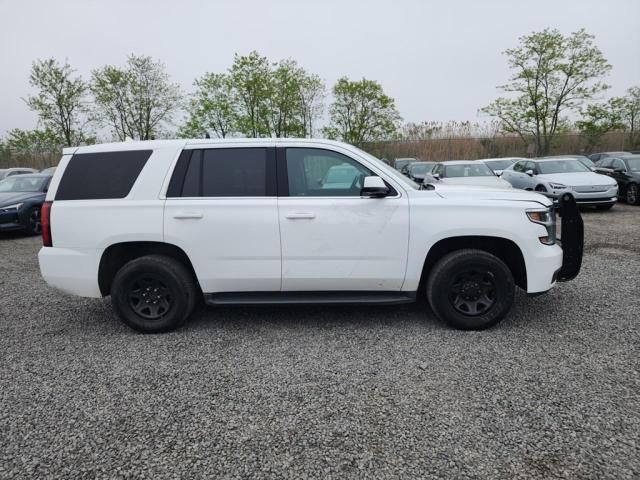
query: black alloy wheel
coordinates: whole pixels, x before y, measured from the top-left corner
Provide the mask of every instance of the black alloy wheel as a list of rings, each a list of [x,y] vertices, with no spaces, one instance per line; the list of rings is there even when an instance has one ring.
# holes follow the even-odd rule
[[[146,274],[134,279],[129,285],[128,294],[128,300],[130,308],[141,317],[150,320],[159,320],[171,310],[175,303],[170,290],[158,276],[150,274]]]
[[[638,185],[634,184],[630,184],[626,189],[625,195],[625,199],[627,203],[631,205],[635,205],[639,203],[640,199],[640,193]]]
[[[34,235],[40,234],[42,230],[41,221],[41,207],[32,207],[29,211],[27,221],[28,221],[27,228],[29,232]]]
[[[454,280],[450,286],[448,294],[448,298],[455,310],[464,315],[474,317],[487,313],[495,304],[496,300],[496,286],[494,274],[490,271],[483,271],[475,269],[470,269],[459,274]]]

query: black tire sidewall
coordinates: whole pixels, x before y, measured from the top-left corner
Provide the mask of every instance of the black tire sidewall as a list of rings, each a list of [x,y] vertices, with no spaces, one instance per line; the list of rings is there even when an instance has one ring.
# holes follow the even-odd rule
[[[29,235],[40,235],[41,233],[42,232],[37,232],[32,229],[31,224],[31,217],[34,212],[38,212],[38,215],[41,208],[42,207],[36,206],[32,207],[30,207],[26,214],[24,218],[25,229]],[[41,218],[40,220],[40,225],[41,223]]]
[[[440,268],[435,268],[434,273],[428,284],[431,307],[438,317],[456,328],[467,330],[480,330],[488,328],[499,322],[509,311],[513,303],[515,286],[512,273],[506,265],[497,257],[482,251],[465,251],[462,255],[458,255],[454,252],[446,256],[439,262]],[[484,314],[476,316],[467,316],[457,311],[451,303],[448,297],[449,288],[459,274],[471,269],[477,269],[491,272],[494,276],[496,295],[496,301],[489,311]]]
[[[640,187],[636,184],[632,183],[627,186],[625,193],[625,200],[628,204],[635,205],[639,204],[640,202]],[[636,193],[634,202],[630,202],[628,199],[627,195],[628,191],[633,188],[635,188],[635,193]]]
[[[114,278],[111,291],[112,303],[116,312],[122,321],[133,329],[143,333],[156,333],[174,330],[182,325],[193,309],[195,302],[189,283],[190,279],[186,278],[179,265],[172,264],[171,259],[161,259],[149,256],[136,259],[126,264],[119,270]],[[162,318],[155,320],[146,319],[137,314],[131,307],[128,300],[128,288],[133,281],[144,273],[152,274],[160,279],[171,292],[173,303],[170,309]]]

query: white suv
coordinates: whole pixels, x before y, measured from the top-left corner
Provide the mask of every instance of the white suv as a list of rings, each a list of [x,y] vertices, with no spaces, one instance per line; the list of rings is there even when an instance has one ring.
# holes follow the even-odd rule
[[[579,272],[582,255],[582,219],[571,198],[562,205],[563,248],[555,240],[555,213],[550,200],[539,194],[515,190],[418,185],[374,157],[350,145],[323,140],[235,139],[231,140],[184,140],[129,142],[66,149],[48,191],[42,214],[44,248],[38,253],[42,275],[49,284],[65,292],[88,297],[111,296],[114,309],[124,322],[142,332],[168,331],[182,325],[202,297],[206,304],[347,303],[395,304],[415,301],[419,291],[425,292],[435,314],[457,328],[482,329],[497,323],[511,309],[516,285],[532,295],[547,291],[558,281],[571,279]],[[348,172],[337,182],[327,182],[328,174],[338,170]]]

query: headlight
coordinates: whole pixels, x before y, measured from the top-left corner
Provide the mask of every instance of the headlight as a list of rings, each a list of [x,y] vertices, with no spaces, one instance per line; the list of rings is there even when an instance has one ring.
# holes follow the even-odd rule
[[[0,211],[5,211],[18,210],[22,207],[23,203],[19,203],[17,204],[6,206],[0,207]]]
[[[556,183],[549,183],[550,187],[553,189],[565,189],[569,188],[565,185]]]
[[[556,220],[555,213],[552,208],[542,210],[537,210],[527,211],[526,214],[530,221],[544,226],[548,232],[546,236],[539,237],[540,242],[546,245],[554,245],[556,241]]]

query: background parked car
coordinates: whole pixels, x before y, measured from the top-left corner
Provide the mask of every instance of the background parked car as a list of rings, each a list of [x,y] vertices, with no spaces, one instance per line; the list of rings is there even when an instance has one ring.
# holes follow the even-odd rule
[[[412,163],[417,162],[417,158],[396,158],[393,163],[394,168],[404,174],[406,174],[406,167],[407,167]]]
[[[533,190],[543,194],[555,200],[564,193],[571,193],[580,206],[594,206],[603,210],[611,208],[617,202],[618,188],[617,183],[604,175],[593,172],[581,162],[573,158],[566,158],[552,159],[531,159],[519,161],[503,171],[502,178],[510,183],[513,187],[528,190]]]
[[[490,168],[482,162],[466,160],[460,161],[448,161],[439,163],[432,171],[430,175],[431,178],[425,177],[425,181],[440,182],[446,184],[478,186],[484,187],[505,188],[512,188],[509,183],[496,176]]]
[[[35,169],[22,167],[15,167],[17,168],[0,169],[0,180],[1,180],[10,176],[16,175],[36,173],[39,172]]]
[[[433,169],[438,163],[436,162],[415,162],[410,164],[407,168],[407,176],[411,179],[417,183],[423,183],[425,176],[426,175],[431,173]]]
[[[49,175],[53,175],[54,174],[57,167],[53,166],[55,167],[51,167],[41,170],[40,173]]]
[[[596,162],[601,159],[609,157],[619,157],[628,155],[632,155],[628,152],[619,151],[617,152],[608,152],[596,153],[589,155],[589,158],[594,162]]]
[[[25,230],[31,234],[39,234],[41,230],[40,212],[52,175],[38,174],[23,174],[10,176],[0,181],[0,231],[15,230]]]
[[[507,157],[503,158],[494,158],[477,160],[485,164],[493,171],[495,175],[501,175],[502,171],[509,166],[520,160],[525,160],[520,157]]]
[[[618,195],[628,203],[634,205],[640,204],[640,155],[630,155],[619,157],[610,157],[599,160],[596,164],[596,171],[609,176],[617,182],[618,186]]]
[[[565,159],[570,158],[575,159],[579,161],[584,165],[590,169],[590,170],[595,171],[595,163],[588,157],[584,155],[558,155],[556,156],[552,156],[538,157],[541,159]]]

